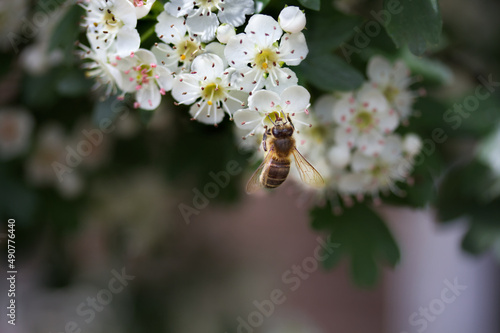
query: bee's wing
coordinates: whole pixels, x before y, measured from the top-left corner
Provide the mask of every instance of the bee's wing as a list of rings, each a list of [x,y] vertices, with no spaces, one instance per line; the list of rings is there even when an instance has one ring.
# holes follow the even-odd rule
[[[325,183],[322,177],[316,169],[301,155],[299,151],[295,148],[292,152],[293,152],[294,159],[296,163],[297,169],[298,169],[301,180],[307,184],[314,187],[321,187],[325,185]]]
[[[257,169],[253,174],[246,186],[246,190],[247,194],[250,194],[262,188],[263,186],[260,180],[260,176],[262,172],[262,171],[267,164],[270,163],[272,155],[272,147],[268,152],[260,166]]]

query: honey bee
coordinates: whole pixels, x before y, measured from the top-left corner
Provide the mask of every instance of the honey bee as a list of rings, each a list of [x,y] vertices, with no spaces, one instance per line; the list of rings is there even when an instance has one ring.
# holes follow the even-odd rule
[[[264,160],[249,180],[246,187],[246,192],[250,194],[262,188],[275,188],[281,185],[286,179],[290,171],[291,159],[291,155],[293,155],[301,180],[306,183],[314,187],[320,187],[324,185],[324,180],[317,170],[300,154],[296,147],[296,142],[293,136],[295,129],[289,115],[286,115],[287,122],[282,120],[284,119],[278,116],[274,122],[269,118],[273,124],[272,128],[264,127],[265,131],[263,136],[262,145],[263,149],[267,153]]]

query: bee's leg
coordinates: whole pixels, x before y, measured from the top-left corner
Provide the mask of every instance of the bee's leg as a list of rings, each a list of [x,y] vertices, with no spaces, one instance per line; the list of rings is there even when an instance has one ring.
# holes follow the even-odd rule
[[[270,134],[268,128],[266,124],[264,127],[264,132],[262,142],[262,144],[264,151],[267,151],[267,135],[269,135]]]
[[[287,114],[287,119],[290,124],[293,128],[294,130],[295,128],[292,121],[291,120],[290,116],[291,115]]]

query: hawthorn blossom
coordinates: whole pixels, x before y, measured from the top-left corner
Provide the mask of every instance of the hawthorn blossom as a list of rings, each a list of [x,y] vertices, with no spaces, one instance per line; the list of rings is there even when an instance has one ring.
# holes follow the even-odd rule
[[[155,27],[156,35],[165,43],[160,43],[153,47],[152,51],[158,59],[158,62],[167,67],[173,73],[179,73],[189,71],[191,63],[195,57],[203,52],[201,41],[196,37],[191,35],[188,30],[184,18],[178,18],[170,15],[166,12],[162,12],[157,18],[158,22]]]
[[[133,5],[134,6],[137,19],[138,19],[142,18],[148,14],[151,9],[151,8],[155,2],[155,0],[129,0]]]
[[[378,192],[390,191],[397,194],[401,194],[401,190],[394,184],[399,181],[404,181],[408,178],[413,162],[413,156],[409,156],[404,153],[403,146],[403,141],[399,135],[391,135],[386,138],[386,143],[382,151],[376,157],[372,156],[368,156],[358,151],[353,154],[351,162],[351,172],[346,173],[339,178],[338,187],[339,192],[343,195],[356,195],[371,194],[373,198],[378,198]]]
[[[296,6],[287,6],[279,13],[278,21],[282,29],[287,32],[292,33],[297,33],[301,31],[305,28],[306,20],[305,13]]]
[[[384,136],[393,132],[399,123],[399,118],[397,113],[389,107],[388,103],[384,96],[378,90],[365,85],[359,92],[346,94],[339,100],[335,104],[333,108],[333,116],[334,120],[339,126],[335,133],[335,139],[337,144],[346,146],[350,148],[358,148],[364,155],[376,155],[381,152],[385,143]]]
[[[236,32],[235,27],[230,24],[221,24],[216,30],[216,35],[217,39],[220,43],[227,44],[230,38],[236,35]]]
[[[134,5],[127,0],[87,0],[82,6],[86,11],[84,26],[87,28],[87,36],[92,48],[102,57],[108,54],[115,54],[121,56],[126,56],[140,48],[140,36],[136,29],[137,19]]]
[[[182,17],[187,16],[186,22],[189,28],[192,33],[199,36],[203,42],[208,42],[214,39],[216,30],[220,23],[228,23],[235,27],[241,26],[245,21],[245,16],[250,15],[254,13],[254,2],[251,0],[173,0],[165,4],[165,10],[171,15],[177,17]]]
[[[136,101],[133,107],[140,108],[147,110],[153,110],[158,107],[161,101],[161,96],[172,88],[173,77],[165,67],[157,65],[156,58],[152,52],[144,49],[138,49],[134,54],[119,61],[118,66],[121,71],[123,78],[119,84],[120,88],[125,92],[134,93]]]
[[[417,94],[409,90],[409,86],[414,82],[410,76],[410,71],[403,61],[399,60],[393,65],[381,56],[374,56],[369,61],[367,69],[367,75],[373,86],[382,92],[393,109],[397,111],[402,119],[407,119],[410,115],[412,111],[412,105]]]
[[[239,74],[234,82],[244,91],[253,92],[263,87],[280,92],[289,86],[296,85],[298,81],[294,72],[287,68],[282,68],[283,63],[292,66],[299,64],[308,55],[308,50],[304,35],[300,32],[295,34],[283,33],[278,23],[270,16],[257,14],[251,17],[245,29],[245,33],[241,33],[231,38],[228,42],[225,50],[225,54],[230,66],[236,69]]]
[[[0,110],[0,158],[6,160],[16,157],[26,151],[29,146],[32,132],[34,124],[34,120],[31,114],[23,109],[13,108],[11,109],[4,109]]]
[[[86,70],[85,74],[86,76],[95,80],[94,86],[91,89],[96,90],[102,88],[104,91],[104,97],[108,97],[112,94],[116,94],[118,85],[123,79],[122,75],[117,67],[117,61],[122,58],[114,55],[113,62],[110,61],[111,56],[106,55],[105,57],[101,57],[93,50],[82,44],[78,43],[80,50],[76,52],[85,62],[81,66]]]
[[[226,70],[223,60],[215,54],[211,53],[206,53],[195,58],[192,64],[192,72],[178,75],[174,82],[172,90],[172,95],[179,103],[188,105],[194,103],[189,110],[193,120],[197,120],[203,123],[216,125],[222,121],[225,111],[232,119],[232,113],[237,110],[246,105],[248,94],[240,91],[232,86],[230,82],[230,75],[232,70]]]
[[[266,90],[260,90],[251,95],[248,100],[249,109],[242,109],[235,112],[234,117],[235,122],[238,127],[249,132],[244,138],[263,133],[265,125],[272,126],[270,118],[274,118],[278,117],[286,119],[286,115],[290,115],[294,123],[312,126],[296,118],[300,114],[308,114],[310,95],[308,91],[303,86],[293,86],[286,88],[279,96],[277,92]]]

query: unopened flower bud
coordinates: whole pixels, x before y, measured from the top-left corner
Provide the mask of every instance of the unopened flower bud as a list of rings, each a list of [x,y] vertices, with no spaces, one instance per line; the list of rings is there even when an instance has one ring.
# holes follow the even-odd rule
[[[235,28],[230,24],[222,24],[217,28],[216,32],[216,36],[218,41],[223,44],[227,44],[230,38],[236,35]]]
[[[294,6],[287,6],[279,13],[278,21],[282,29],[287,32],[292,33],[297,33],[303,30],[306,24],[306,18],[304,13],[298,7]]]
[[[422,146],[422,142],[419,136],[415,134],[410,133],[405,136],[403,142],[403,150],[409,154],[410,156],[414,156],[418,154],[420,151]]]

